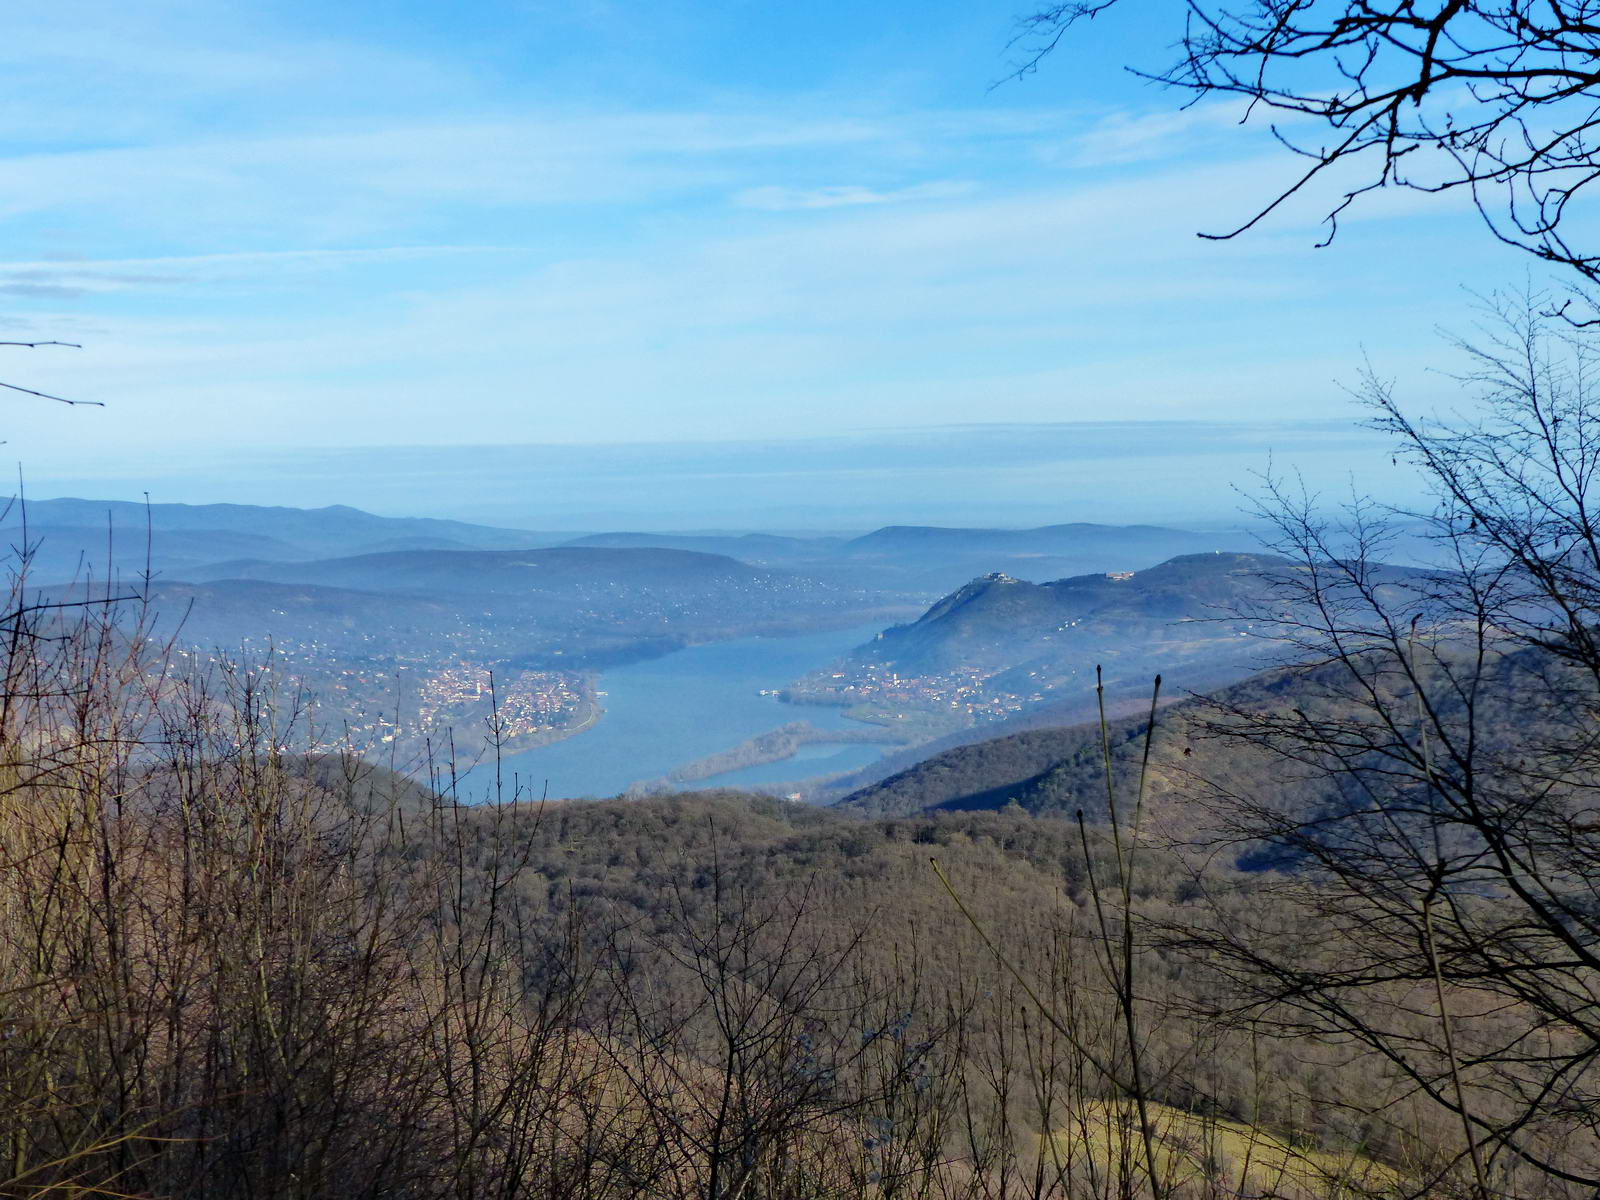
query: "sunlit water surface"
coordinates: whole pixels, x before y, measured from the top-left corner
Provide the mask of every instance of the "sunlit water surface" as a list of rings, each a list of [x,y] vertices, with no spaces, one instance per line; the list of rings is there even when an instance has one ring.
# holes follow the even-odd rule
[[[780,688],[871,639],[880,629],[877,625],[779,638],[751,638],[692,647],[667,656],[606,671],[600,680],[604,717],[590,729],[558,743],[506,756],[500,765],[501,787],[554,798],[615,795],[637,782],[657,778],[686,763],[732,747],[747,738],[800,719],[824,729],[863,728],[834,707],[788,705],[760,691]],[[883,751],[878,745],[818,744],[803,747],[794,759],[741,769],[693,786],[751,785],[830,774],[868,764]],[[462,800],[486,798],[494,780],[494,767],[484,762],[465,774],[459,787]]]

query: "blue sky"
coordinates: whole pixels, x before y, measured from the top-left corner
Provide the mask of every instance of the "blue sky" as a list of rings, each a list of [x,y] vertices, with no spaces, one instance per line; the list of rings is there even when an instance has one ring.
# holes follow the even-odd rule
[[[1262,128],[1139,82],[1121,64],[1160,65],[1176,27],[1174,5],[1141,3],[1087,28],[1033,77],[1003,84],[1017,3],[610,3],[606,0],[444,3],[24,2],[10,7],[1,58],[0,318],[6,338],[80,340],[85,350],[5,351],[0,379],[107,404],[105,409],[7,401],[6,449],[39,479],[93,476],[92,464],[291,448],[788,439],[996,422],[1339,419],[1363,352],[1422,405],[1450,400],[1437,328],[1468,323],[1466,288],[1520,281],[1527,264],[1492,242],[1457,200],[1377,195],[1320,251],[1315,196],[1233,243],[1194,237],[1243,218],[1295,169]]]

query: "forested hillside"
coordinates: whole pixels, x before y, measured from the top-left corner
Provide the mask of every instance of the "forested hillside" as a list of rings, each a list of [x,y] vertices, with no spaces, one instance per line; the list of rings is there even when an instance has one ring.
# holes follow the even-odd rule
[[[794,1198],[894,1193],[990,1196],[1038,1179],[1074,1195],[1145,1177],[1115,1081],[1120,1053],[1113,1001],[1082,937],[1094,886],[1117,856],[1103,834],[1020,814],[956,814],[880,822],[729,794],[594,804],[458,806],[355,758],[282,756],[270,708],[215,698],[216,733],[188,723],[188,685],[154,710],[103,700],[96,722],[158,721],[168,749],[157,763],[102,757],[64,728],[48,737],[48,769],[11,762],[2,847],[15,869],[0,912],[0,971],[12,1000],[0,1081],[13,1120],[8,1191],[208,1195],[721,1195],[731,1185]],[[1168,1000],[1149,1009],[1140,1035],[1165,1195],[1201,1195],[1219,1173],[1290,1196],[1320,1196],[1339,1179],[1384,1188],[1409,1172],[1438,1170],[1427,1112],[1401,1105],[1377,1129],[1304,1110],[1298,1095],[1362,1083],[1331,1053],[1292,1056],[1184,1012],[1200,981],[1150,960]],[[1126,911],[1167,912],[1237,884],[1223,875],[1203,885],[1152,859]],[[1057,1030],[1030,1017],[1029,987],[1045,989],[1068,1021]]]
[[[1199,794],[1178,789],[1164,749],[1147,803],[1138,802],[1138,729],[1117,730],[1112,805],[1088,786],[1087,747],[1066,763],[1083,823],[1018,807],[868,817],[728,793],[547,805],[513,792],[472,808],[448,800],[450,763],[437,759],[424,785],[347,754],[294,754],[306,717],[269,673],[189,666],[144,689],[158,645],[104,639],[112,620],[94,606],[11,660],[0,851],[14,868],[0,897],[0,984],[12,998],[0,1082],[12,1121],[9,1191],[171,1195],[708,1196],[1012,1195],[1208,1197],[1220,1186],[1290,1197],[1409,1194],[1460,1179],[1448,1114],[1390,1070],[1326,1037],[1291,1036],[1293,1005],[1231,1011],[1244,992],[1227,939],[1247,924],[1281,935],[1320,921],[1341,893],[1310,875],[1243,872],[1153,840]],[[1433,1022],[1365,991],[1344,1003],[1429,1048]],[[1535,1129],[1521,1140],[1548,1168],[1589,1171],[1588,1144]],[[1472,1039],[1518,1037],[1521,1017],[1496,1011],[1473,1022]],[[1514,1119],[1515,1105],[1485,1089],[1476,1097],[1487,1119]],[[1549,1189],[1548,1170],[1507,1166],[1508,1184]],[[1449,982],[1448,1003],[1475,1004],[1469,982]],[[1305,942],[1313,964],[1337,953],[1337,942]]]
[[[915,722],[935,736],[965,727],[1005,722],[1028,714],[1055,711],[1067,722],[1085,719],[1093,712],[1095,687],[1103,685],[1114,706],[1136,701],[1156,674],[1164,674],[1173,688],[1205,690],[1231,682],[1282,658],[1286,649],[1268,630],[1285,612],[1277,594],[1293,565],[1270,556],[1214,553],[1178,557],[1143,570],[1082,575],[1038,584],[996,573],[972,581],[936,602],[914,622],[888,628],[838,663],[814,671],[795,683],[788,695],[803,702],[843,705],[862,718],[886,723]]]

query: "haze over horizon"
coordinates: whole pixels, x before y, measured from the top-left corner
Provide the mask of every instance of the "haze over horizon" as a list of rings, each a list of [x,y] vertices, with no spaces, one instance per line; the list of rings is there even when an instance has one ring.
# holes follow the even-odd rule
[[[391,516],[436,516],[538,530],[693,529],[861,531],[887,524],[1027,526],[1079,521],[1201,527],[1238,525],[1245,519],[1249,493],[1266,470],[1287,474],[1332,502],[1346,498],[1357,479],[1392,504],[1415,502],[1412,476],[1396,469],[1381,436],[1337,420],[1287,422],[1096,422],[990,425],[864,432],[788,440],[613,444],[431,447],[358,447],[322,450],[146,454],[96,462],[65,454],[23,468],[27,495],[190,503],[224,502],[311,507],[344,504]]]

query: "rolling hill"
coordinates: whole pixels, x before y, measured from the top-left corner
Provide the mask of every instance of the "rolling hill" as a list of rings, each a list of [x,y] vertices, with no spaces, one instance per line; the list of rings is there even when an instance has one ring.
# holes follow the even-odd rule
[[[1070,523],[1025,529],[941,527],[937,526],[887,526],[845,543],[840,552],[855,557],[902,557],[935,555],[1008,553],[1026,555],[1069,555],[1095,551],[1164,556],[1194,551],[1196,547],[1216,540],[1214,536],[1156,526],[1112,526],[1087,523]]]
[[[608,531],[576,537],[436,519],[385,517],[340,505],[314,509],[234,504],[146,504],[129,501],[62,498],[27,502],[26,517],[35,583],[55,583],[83,577],[136,577],[146,572],[169,579],[216,579],[255,563],[282,563],[406,551],[520,550],[538,547],[583,550],[675,550],[729,557],[752,566],[797,571],[842,587],[871,590],[924,603],[979,575],[998,571],[1038,581],[1093,571],[1140,569],[1177,554],[1248,546],[1252,540],[1245,534],[1202,534],[1150,526],[1056,525],[1033,529],[970,529],[924,526],[889,526],[858,537]],[[25,511],[15,503],[0,514],[0,532],[20,546]]]
[[[528,667],[592,667],[659,654],[695,642],[870,619],[889,611],[872,596],[788,573],[757,568],[723,556],[678,550],[563,547],[543,550],[413,550],[292,562],[252,560],[211,565],[193,582],[159,581],[150,596],[164,611],[187,610],[183,636],[198,643],[258,644],[269,635],[281,646],[315,647],[319,657],[398,655],[410,659],[455,655]]]
[[[138,577],[146,571],[165,578],[196,578],[214,563],[239,560],[294,561],[381,551],[499,549],[549,544],[558,536],[444,520],[382,517],[346,506],[307,509],[229,504],[186,505],[64,498],[13,504],[0,515],[0,533],[18,555],[25,541],[32,552],[30,575],[37,583],[58,583],[77,578]]]
[[[1145,571],[1084,575],[1036,585],[999,573],[977,579],[936,603],[916,622],[888,630],[857,654],[864,661],[893,664],[907,674],[971,667],[1000,672],[1037,661],[1051,664],[1089,652],[1099,655],[1118,652],[1121,643],[1163,643],[1165,655],[1190,653],[1196,642],[1231,662],[1248,621],[1232,615],[1240,605],[1264,600],[1270,575],[1288,565],[1270,556],[1217,553],[1176,557]]]
[[[1421,785],[1408,777],[1395,750],[1414,731],[1391,729],[1370,705],[1370,694],[1384,695],[1388,713],[1407,712],[1418,702],[1408,676],[1394,672],[1381,657],[1364,666],[1361,684],[1338,662],[1269,669],[1202,696],[1180,696],[1157,712],[1149,742],[1148,810],[1159,829],[1180,839],[1227,834],[1241,802],[1298,819],[1372,807],[1375,796],[1396,795]],[[1106,814],[1106,748],[1119,805],[1135,794],[1150,723],[1147,711],[1099,721],[1018,733],[950,748],[849,793],[836,806],[878,818],[942,811],[995,810],[1014,805],[1034,815],[1071,815],[1081,810],[1093,822]],[[1453,660],[1430,659],[1418,668],[1432,712],[1458,748],[1467,745],[1470,720],[1473,767],[1483,797],[1504,785],[1518,796],[1545,748],[1588,744],[1591,718],[1567,708],[1555,680],[1571,666],[1542,648],[1525,647],[1490,653],[1476,666],[1469,650]],[[1328,758],[1303,754],[1290,734],[1281,743],[1292,752],[1280,756],[1270,746],[1273,735],[1235,736],[1245,715],[1289,731],[1310,719],[1328,732]],[[1265,865],[1249,842],[1233,843],[1241,865]],[[1440,772],[1453,772],[1460,764],[1440,750]],[[1470,675],[1477,682],[1470,694],[1455,685]]]
[[[1082,720],[1100,667],[1115,702],[1146,691],[1151,677],[1161,672],[1178,688],[1202,689],[1219,686],[1271,664],[1280,647],[1252,634],[1254,623],[1246,610],[1269,603],[1272,575],[1287,565],[1269,556],[1215,553],[1178,557],[1144,571],[1086,575],[1036,585],[998,572],[976,579],[935,603],[916,622],[889,628],[841,662],[811,673],[792,686],[793,699],[846,706],[869,720],[905,720],[899,713],[921,714],[934,736],[968,725],[1005,721],[1036,710],[1063,709]]]
[[[1140,569],[1180,554],[1254,547],[1254,539],[1243,533],[1207,534],[1150,526],[1109,526],[1077,523],[1029,529],[964,528],[931,526],[888,526],[854,538],[781,536],[769,534],[723,535],[683,535],[652,533],[610,533],[590,535],[564,544],[575,546],[674,548],[724,554],[759,565],[796,569],[829,580],[928,598],[947,593],[969,579],[996,571],[1038,581],[1088,572]]]
[[[760,533],[730,534],[690,534],[614,532],[593,534],[561,543],[565,547],[632,548],[676,549],[724,555],[755,565],[789,565],[824,561],[837,554],[845,539],[834,537],[799,537]]]
[[[1110,526],[1074,522],[1031,529],[975,529],[926,526],[888,526],[854,539],[839,548],[838,559],[859,571],[872,572],[907,589],[943,594],[976,577],[997,572],[1037,582],[1092,572],[1140,570],[1176,556],[1223,550],[1254,550],[1257,540],[1244,532],[1202,533],[1152,526]]]
[[[550,536],[443,519],[384,517],[344,505],[307,509],[283,506],[160,503],[148,505],[127,501],[64,498],[27,501],[26,516],[30,526],[82,526],[104,531],[108,523],[122,534],[142,536],[147,527],[155,531],[199,531],[262,535],[294,543],[306,549],[326,553],[352,550],[402,538],[425,538],[461,546],[505,548],[533,544]],[[14,505],[0,520],[0,527],[10,528],[22,524],[22,507]]]
[[[356,655],[374,646],[410,638],[445,636],[459,619],[457,607],[437,597],[383,595],[364,590],[262,580],[224,580],[206,583],[158,582],[147,593],[155,630],[200,645],[238,649],[241,644],[319,644]]]
[[[769,589],[800,586],[793,578],[757,568],[724,556],[683,550],[560,547],[548,549],[484,550],[403,550],[299,562],[233,562],[216,564],[206,571],[211,578],[254,578],[381,591],[513,596],[526,598],[547,593],[577,600],[591,595],[647,590],[692,593],[718,587]]]

